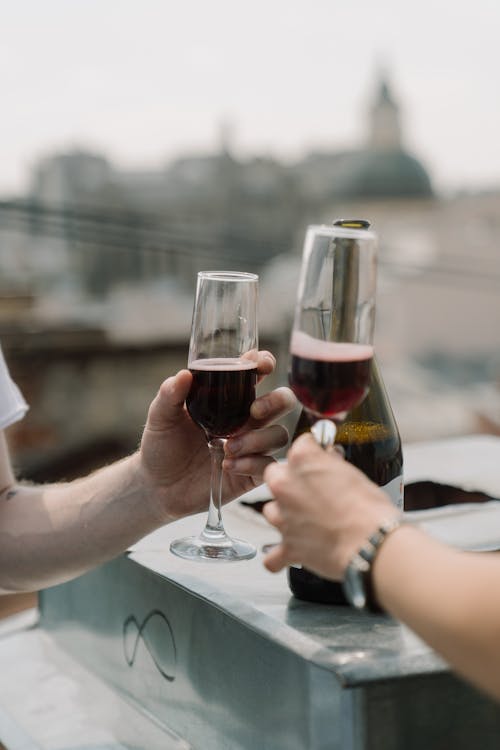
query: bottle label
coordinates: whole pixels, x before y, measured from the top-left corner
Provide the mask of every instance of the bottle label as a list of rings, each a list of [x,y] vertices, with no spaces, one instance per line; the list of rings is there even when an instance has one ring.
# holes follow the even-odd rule
[[[398,509],[403,510],[404,504],[404,490],[403,475],[399,475],[380,488],[386,493],[390,500]]]

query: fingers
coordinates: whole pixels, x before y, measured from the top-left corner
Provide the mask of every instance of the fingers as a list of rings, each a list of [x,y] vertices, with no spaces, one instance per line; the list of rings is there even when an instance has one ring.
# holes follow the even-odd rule
[[[285,446],[288,442],[288,431],[282,425],[272,425],[259,430],[254,430],[229,439],[225,446],[225,453],[228,458],[234,458],[248,454],[271,454]]]
[[[310,433],[299,436],[294,442],[290,448],[287,455],[288,463],[291,470],[302,473],[320,467],[338,470],[340,464],[345,464],[343,452],[338,451],[333,448],[330,450],[324,450]]]
[[[257,363],[258,379],[259,383],[265,376],[270,374],[274,371],[276,364],[276,360],[272,353],[266,350],[258,351]]]
[[[275,494],[273,488],[280,490],[282,481],[287,477],[287,467],[274,461],[273,463],[269,464],[264,473],[264,480],[268,485],[273,495]]]
[[[266,556],[263,561],[264,566],[272,573],[277,573],[289,564],[286,557],[283,545],[280,544],[273,547],[269,553]]]
[[[275,462],[274,458],[264,455],[250,455],[239,458],[224,458],[223,463],[223,471],[236,475],[250,476],[256,487],[263,482],[264,472],[269,465]]]
[[[295,408],[297,401],[295,396],[289,388],[282,386],[256,399],[251,406],[250,414],[250,418],[244,429],[252,429],[256,427],[261,427],[274,421],[284,416]]]
[[[296,463],[299,463],[310,457],[325,455],[323,450],[311,433],[304,433],[297,438],[293,443],[288,453],[288,460],[291,460]]]
[[[163,429],[170,423],[176,421],[184,410],[184,403],[192,383],[192,374],[187,370],[181,370],[174,376],[170,377],[163,382],[156,397],[151,404],[148,415],[148,428],[152,430],[159,430]]]
[[[279,529],[283,526],[284,520],[282,512],[277,502],[273,500],[267,503],[263,506],[262,512],[265,517],[268,521],[272,525]]]

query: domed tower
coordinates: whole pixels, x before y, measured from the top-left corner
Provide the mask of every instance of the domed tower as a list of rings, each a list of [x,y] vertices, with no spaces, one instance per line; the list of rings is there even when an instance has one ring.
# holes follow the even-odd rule
[[[423,165],[404,148],[400,118],[400,110],[392,94],[385,76],[381,76],[375,99],[370,109],[369,134],[365,148],[353,153],[344,165],[342,179],[336,191],[345,197],[402,198],[414,198],[431,197],[433,192],[429,176]]]
[[[379,83],[377,95],[371,109],[370,131],[368,144],[370,148],[377,150],[396,150],[401,148],[402,144],[399,108],[392,95],[387,80],[383,76]]]

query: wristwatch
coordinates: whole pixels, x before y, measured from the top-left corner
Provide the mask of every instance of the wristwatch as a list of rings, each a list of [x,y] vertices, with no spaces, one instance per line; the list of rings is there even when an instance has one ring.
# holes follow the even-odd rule
[[[390,533],[402,525],[402,518],[394,518],[383,523],[358,552],[353,556],[346,569],[342,585],[345,596],[349,603],[357,609],[379,613],[383,611],[377,603],[374,593],[371,573],[373,562],[380,547]]]

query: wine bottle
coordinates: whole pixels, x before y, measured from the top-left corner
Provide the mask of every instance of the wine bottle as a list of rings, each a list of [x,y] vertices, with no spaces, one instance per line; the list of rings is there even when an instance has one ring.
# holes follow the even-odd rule
[[[356,407],[352,410],[343,424],[339,426],[335,441],[337,445],[342,447],[346,460],[365,473],[368,477],[385,491],[392,502],[401,509],[403,508],[403,461],[400,435],[376,359],[372,360],[370,387],[367,397]],[[294,566],[288,569],[289,584],[292,592],[297,598],[313,601],[338,604],[347,603],[344,597],[341,584],[322,578],[299,566]],[[310,428],[307,413],[303,409],[294,434],[294,439]]]

